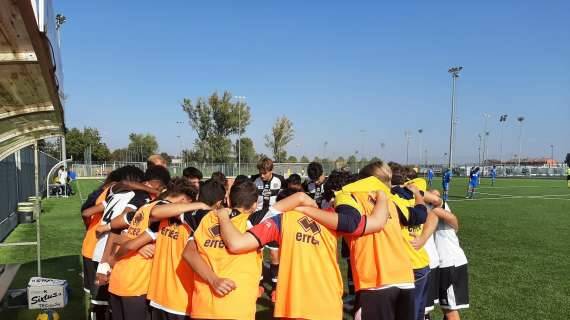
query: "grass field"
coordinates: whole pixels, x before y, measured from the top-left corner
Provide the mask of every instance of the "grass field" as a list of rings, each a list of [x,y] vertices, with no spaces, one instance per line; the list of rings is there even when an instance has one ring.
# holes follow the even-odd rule
[[[463,319],[567,319],[570,312],[570,281],[567,275],[570,264],[568,242],[570,231],[570,191],[563,180],[530,179],[500,179],[493,188],[485,178],[474,200],[465,200],[466,179],[456,178],[452,185],[451,208],[460,218],[459,237],[469,260],[470,282],[470,309],[463,313]],[[80,190],[83,197],[98,185],[98,180],[83,180],[75,188],[77,195],[66,199],[50,199],[43,202],[44,212],[42,219],[42,240],[43,276],[69,280],[73,292],[68,306],[59,312],[63,319],[85,319],[85,299],[82,288],[80,251],[84,228],[79,216]],[[0,248],[0,263],[20,263],[24,264],[11,288],[24,288],[28,280],[35,272],[35,248]],[[6,242],[32,240],[36,237],[33,225],[20,225],[8,238]],[[21,309],[0,311],[0,319],[35,319],[36,312]],[[261,299],[259,306],[258,319],[270,319],[272,314],[267,299]],[[346,265],[341,264],[342,269],[346,270]]]

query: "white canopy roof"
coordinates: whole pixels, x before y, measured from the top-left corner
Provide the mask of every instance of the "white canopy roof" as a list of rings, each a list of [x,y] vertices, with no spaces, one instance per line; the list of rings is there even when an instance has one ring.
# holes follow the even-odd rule
[[[62,135],[64,130],[63,89],[62,85],[63,79],[60,61],[59,47],[56,36],[55,19],[51,5],[51,0],[0,0],[0,160],[23,147],[33,144],[35,140]]]

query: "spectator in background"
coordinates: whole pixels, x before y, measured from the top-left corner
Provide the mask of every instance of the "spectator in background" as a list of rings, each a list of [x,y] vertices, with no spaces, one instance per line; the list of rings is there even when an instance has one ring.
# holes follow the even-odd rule
[[[147,168],[153,166],[161,166],[165,168],[167,168],[167,162],[162,156],[157,154],[152,154],[154,155],[149,156],[147,160]]]
[[[66,195],[74,195],[75,193],[73,191],[71,182],[75,180],[76,178],[76,174],[67,167],[66,170],[67,179],[66,184]]]
[[[67,176],[68,178],[67,171],[63,168],[65,167],[61,167],[58,171],[58,182],[60,185],[60,190],[59,194],[62,195],[67,195]]]

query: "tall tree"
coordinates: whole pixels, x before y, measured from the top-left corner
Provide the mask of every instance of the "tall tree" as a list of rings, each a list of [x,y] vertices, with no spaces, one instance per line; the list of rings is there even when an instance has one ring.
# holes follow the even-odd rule
[[[256,154],[253,142],[250,138],[246,137],[242,137],[240,141],[236,140],[234,152],[237,160],[238,156],[239,155],[240,155],[242,164],[243,163],[252,163],[256,161]],[[241,150],[238,150],[238,145],[241,145]]]
[[[272,128],[271,134],[265,136],[266,143],[265,144],[272,151],[275,162],[281,162],[285,160],[287,156],[287,153],[285,149],[288,143],[292,142],[294,136],[293,124],[287,117],[283,116],[278,118]]]
[[[110,152],[107,146],[103,142],[98,130],[94,128],[86,127],[81,130],[77,128],[73,128],[67,131],[66,136],[66,152],[68,157],[73,157],[74,160],[80,161],[84,161],[84,153],[87,147],[91,145],[91,160],[96,161],[104,161],[110,159]]]
[[[145,161],[150,155],[155,154],[158,150],[158,143],[155,136],[149,133],[144,134],[130,133],[129,138],[130,142],[128,146],[128,151],[136,153],[136,161]]]
[[[308,159],[309,158],[303,155],[300,160],[301,163],[307,163],[311,161]]]
[[[355,155],[352,155],[348,157],[347,162],[350,164],[355,164],[357,161],[357,159]]]
[[[292,155],[291,155],[287,158],[287,162],[292,163],[297,163],[298,161],[296,157]]]
[[[250,122],[250,109],[245,102],[231,102],[232,96],[230,92],[225,91],[221,97],[215,92],[207,98],[198,98],[195,104],[189,99],[184,99],[181,105],[184,112],[186,112],[189,118],[191,127],[196,131],[198,137],[195,142],[195,151],[201,155],[202,161],[226,162],[230,159],[230,155],[232,150],[232,143],[228,135],[244,133]]]

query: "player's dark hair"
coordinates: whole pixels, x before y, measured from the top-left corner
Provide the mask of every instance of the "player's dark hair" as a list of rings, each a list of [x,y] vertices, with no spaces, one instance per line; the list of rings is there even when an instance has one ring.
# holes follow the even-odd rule
[[[264,173],[268,172],[273,171],[274,165],[272,160],[266,157],[264,157],[260,159],[257,164],[257,169],[258,169],[260,173]]]
[[[405,183],[406,179],[405,171],[403,166],[401,164],[394,162],[389,162],[388,165],[390,168],[392,172],[391,184],[394,185],[401,185]]]
[[[226,192],[224,185],[219,183],[220,182],[214,179],[209,179],[201,185],[199,192],[198,199],[199,201],[211,206],[215,204],[220,201],[224,200]]]
[[[226,184],[226,177],[222,172],[218,171],[217,172],[213,172],[210,179],[216,181],[223,186]]]
[[[415,169],[411,166],[405,166],[404,168],[404,172],[406,181],[415,179],[419,176],[418,175]]]
[[[117,179],[116,181],[122,181],[139,182],[143,181],[145,177],[145,173],[139,168],[135,166],[129,165],[128,165],[117,169],[115,174],[117,175],[112,178]]]
[[[173,196],[186,195],[194,201],[196,200],[198,195],[198,191],[187,179],[179,177],[175,177],[169,184],[166,191],[162,193],[159,197],[160,199],[164,199],[168,197]]]
[[[231,189],[229,194],[231,204],[233,208],[249,208],[253,206],[257,201],[258,195],[258,191],[256,185],[251,181],[245,181],[238,184],[234,184]]]
[[[188,167],[183,170],[183,176],[189,179],[193,179],[195,178],[200,180],[204,177],[203,176],[202,172],[198,169],[194,167]]]
[[[244,175],[237,175],[234,180],[233,185],[239,184],[248,181],[250,181],[250,178],[248,176]]]
[[[300,191],[294,189],[288,188],[281,190],[278,194],[276,198],[276,201],[279,201],[284,199]]]
[[[149,166],[145,173],[144,178],[145,181],[154,180],[159,180],[164,186],[168,186],[171,180],[170,174],[168,170],[162,166],[158,166],[154,165],[156,166]]]
[[[308,164],[307,171],[308,177],[313,181],[318,180],[323,174],[323,168],[321,164],[317,162],[312,162]]]
[[[350,181],[351,174],[348,172],[340,170],[333,170],[328,177],[324,184],[323,189],[324,187],[324,192],[323,196],[325,200],[330,201],[335,196],[334,193],[341,190],[344,185],[348,184],[349,179]]]
[[[289,176],[286,181],[287,181],[288,185],[289,184],[299,185],[302,184],[302,179],[300,175],[294,173]]]

